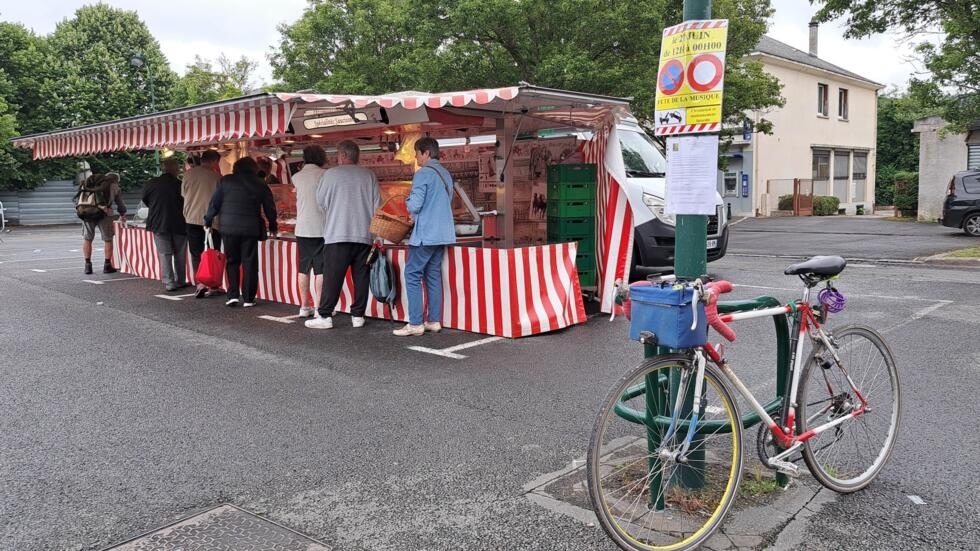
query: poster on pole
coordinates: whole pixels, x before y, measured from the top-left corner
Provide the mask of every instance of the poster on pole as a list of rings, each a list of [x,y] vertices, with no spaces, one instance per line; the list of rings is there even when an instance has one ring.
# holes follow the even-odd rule
[[[718,132],[721,126],[725,62],[727,46],[728,19],[714,20],[693,20],[665,29],[663,34],[657,82],[655,116],[655,134],[659,136],[697,133]]]
[[[667,160],[665,210],[666,214],[697,215],[708,215],[715,214],[718,175],[717,164],[719,144],[719,134],[701,134],[697,135],[671,136],[667,138]]]

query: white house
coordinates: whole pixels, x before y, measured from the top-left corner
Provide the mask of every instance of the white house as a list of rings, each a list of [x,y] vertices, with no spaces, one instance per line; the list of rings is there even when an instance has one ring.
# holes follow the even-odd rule
[[[746,116],[757,121],[763,117],[773,122],[773,134],[745,133],[730,147],[728,167],[719,189],[734,216],[766,216],[776,209],[779,195],[793,194],[793,179],[812,181],[813,195],[837,196],[841,207],[853,215],[860,204],[867,213],[873,209],[875,190],[874,174],[876,141],[877,95],[882,85],[820,59],[817,55],[817,25],[810,24],[810,52],[803,52],[765,35],[748,57],[762,63],[765,70],[781,81],[785,106],[763,112],[751,112]]]
[[[954,133],[944,130],[947,125],[942,118],[935,116],[915,120],[912,132],[919,134],[919,166],[918,207],[917,218],[922,221],[934,221],[942,216],[942,209],[950,179],[958,171],[980,169],[980,124],[974,124],[967,133]]]

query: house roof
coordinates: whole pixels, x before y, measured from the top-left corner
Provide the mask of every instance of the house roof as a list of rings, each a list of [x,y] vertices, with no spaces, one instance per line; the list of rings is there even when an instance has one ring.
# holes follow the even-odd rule
[[[757,53],[783,59],[867,83],[878,88],[884,88],[884,85],[852,72],[795,48],[768,36],[763,35],[752,53]]]

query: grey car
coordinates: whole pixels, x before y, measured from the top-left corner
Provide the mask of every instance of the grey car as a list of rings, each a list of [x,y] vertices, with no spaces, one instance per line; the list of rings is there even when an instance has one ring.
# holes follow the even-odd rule
[[[970,236],[980,237],[980,170],[971,170],[957,173],[952,178],[947,190],[947,196],[944,203],[942,217],[940,221],[943,226],[961,229]]]

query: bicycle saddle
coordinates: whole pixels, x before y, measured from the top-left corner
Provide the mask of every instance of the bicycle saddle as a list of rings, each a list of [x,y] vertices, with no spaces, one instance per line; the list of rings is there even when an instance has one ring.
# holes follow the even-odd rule
[[[803,262],[791,265],[784,270],[784,275],[797,275],[829,277],[835,276],[842,272],[846,265],[846,260],[838,256],[815,256]]]

